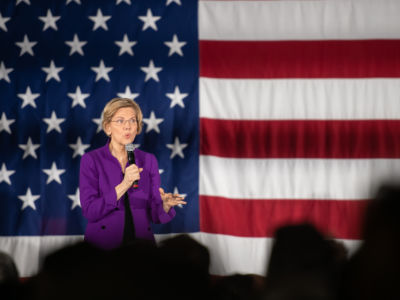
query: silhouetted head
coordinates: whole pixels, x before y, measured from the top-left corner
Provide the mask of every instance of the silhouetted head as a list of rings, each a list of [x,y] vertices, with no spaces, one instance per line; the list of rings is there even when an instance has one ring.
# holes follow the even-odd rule
[[[309,224],[302,224],[300,225],[292,225],[279,228],[276,232],[273,247],[271,253],[268,269],[268,277],[280,276],[290,273],[299,273],[321,271],[331,268],[333,263],[334,251],[331,243],[324,238],[320,232],[315,229],[315,227]]]
[[[11,256],[4,252],[0,251],[0,284],[4,284],[15,283],[19,281],[19,274],[15,264],[14,261]]]

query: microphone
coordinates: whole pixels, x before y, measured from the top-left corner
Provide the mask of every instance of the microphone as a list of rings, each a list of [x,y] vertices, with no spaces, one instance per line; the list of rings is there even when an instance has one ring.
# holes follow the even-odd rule
[[[131,143],[126,145],[125,144],[125,148],[127,152],[128,159],[129,165],[134,164],[135,164],[134,147],[135,146]],[[134,180],[132,187],[135,189],[139,188],[138,187],[138,180],[136,180],[135,182]]]

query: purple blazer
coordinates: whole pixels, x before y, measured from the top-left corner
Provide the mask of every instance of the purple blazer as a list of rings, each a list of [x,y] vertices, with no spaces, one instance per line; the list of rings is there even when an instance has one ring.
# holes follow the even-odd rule
[[[81,159],[80,166],[80,198],[83,215],[88,221],[85,233],[85,240],[90,243],[98,247],[105,249],[111,249],[120,246],[123,237],[125,213],[123,200],[124,196],[117,200],[115,188],[123,179],[123,174],[118,160],[110,154],[108,143],[102,147],[84,154]],[[159,191],[160,183],[160,179],[157,160],[154,155],[136,149],[134,150],[136,165],[144,170],[140,174],[139,187],[135,191],[132,187],[128,191],[129,199],[135,227],[136,237],[143,239],[154,240],[154,236],[149,222],[158,223],[168,223],[175,215],[175,211],[172,207],[168,214],[164,211]]]

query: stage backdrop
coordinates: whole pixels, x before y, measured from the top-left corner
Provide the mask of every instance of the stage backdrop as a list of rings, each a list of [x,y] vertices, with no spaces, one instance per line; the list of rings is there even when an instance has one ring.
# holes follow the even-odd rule
[[[128,97],[138,102],[144,113],[144,131],[135,141],[140,149],[154,153],[158,158],[163,189],[186,194],[187,205],[177,208],[177,216],[170,224],[153,226],[159,241],[178,233],[188,233],[209,248],[212,256],[211,273],[223,275],[236,272],[264,274],[275,229],[281,225],[307,221],[313,223],[328,236],[341,240],[353,251],[359,242],[363,210],[379,184],[385,181],[399,181],[400,174],[400,0],[192,1],[186,0],[14,0],[0,2],[0,248],[15,258],[22,277],[35,275],[46,253],[82,239],[86,223],[81,211],[78,188],[80,159],[83,154],[106,143],[106,137],[101,130],[101,112],[105,103],[113,97]]]

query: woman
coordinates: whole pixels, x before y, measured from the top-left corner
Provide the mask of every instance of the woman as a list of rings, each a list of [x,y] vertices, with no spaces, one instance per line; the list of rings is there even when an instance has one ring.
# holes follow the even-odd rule
[[[85,235],[85,241],[104,249],[111,249],[138,239],[155,240],[150,225],[150,221],[157,223],[167,223],[176,215],[173,207],[179,204],[186,204],[179,195],[166,194],[160,187],[160,179],[157,161],[154,155],[135,149],[134,154],[136,164],[129,165],[127,153],[125,149],[125,145],[132,143],[137,135],[141,132],[143,116],[139,106],[135,101],[123,98],[114,98],[106,104],[102,116],[102,126],[104,131],[109,137],[107,145],[87,153],[82,156],[80,168],[80,198],[83,214],[88,220]],[[132,187],[133,183],[138,180],[138,188]]]

